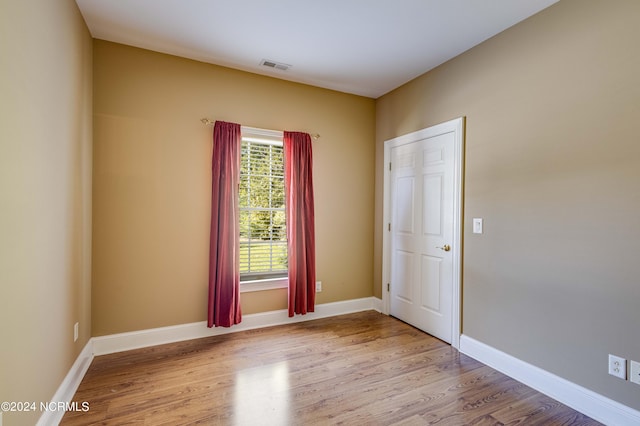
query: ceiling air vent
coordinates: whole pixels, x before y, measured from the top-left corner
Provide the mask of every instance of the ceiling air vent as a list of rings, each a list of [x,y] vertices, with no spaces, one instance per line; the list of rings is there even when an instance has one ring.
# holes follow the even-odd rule
[[[260,65],[271,68],[279,70],[284,71],[288,70],[291,66],[291,65],[278,62],[266,59],[263,59],[260,63]]]

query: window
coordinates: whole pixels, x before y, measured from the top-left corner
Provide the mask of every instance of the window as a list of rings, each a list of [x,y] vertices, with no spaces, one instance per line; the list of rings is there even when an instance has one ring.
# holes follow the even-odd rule
[[[241,282],[286,277],[288,266],[285,218],[284,166],[282,132],[261,131],[257,129],[247,130],[243,128],[242,135],[240,185],[239,192],[240,214],[240,264]]]

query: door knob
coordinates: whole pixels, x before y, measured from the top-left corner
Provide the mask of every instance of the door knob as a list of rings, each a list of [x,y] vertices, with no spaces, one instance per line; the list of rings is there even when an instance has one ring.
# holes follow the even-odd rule
[[[446,252],[450,251],[451,247],[447,244],[446,244],[442,247],[436,246],[436,248],[440,249]]]

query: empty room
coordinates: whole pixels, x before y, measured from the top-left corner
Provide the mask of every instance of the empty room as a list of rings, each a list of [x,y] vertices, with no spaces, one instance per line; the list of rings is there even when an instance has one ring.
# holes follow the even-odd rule
[[[28,425],[151,424],[289,425],[306,424],[640,425],[640,141],[635,126],[640,119],[640,2],[636,0],[476,0],[338,1],[0,0],[0,426]]]

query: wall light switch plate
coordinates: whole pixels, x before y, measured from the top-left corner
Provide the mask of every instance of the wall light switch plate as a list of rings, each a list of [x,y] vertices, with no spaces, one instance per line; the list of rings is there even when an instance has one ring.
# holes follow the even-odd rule
[[[316,281],[316,293],[321,292],[322,292],[322,282],[320,281]]]
[[[609,354],[608,363],[608,373],[616,377],[626,380],[626,359],[613,355]]]
[[[473,233],[476,234],[482,234],[483,232],[483,219],[481,218],[473,218]]]
[[[640,362],[634,361],[630,361],[630,376],[629,380],[633,383],[640,385]]]

